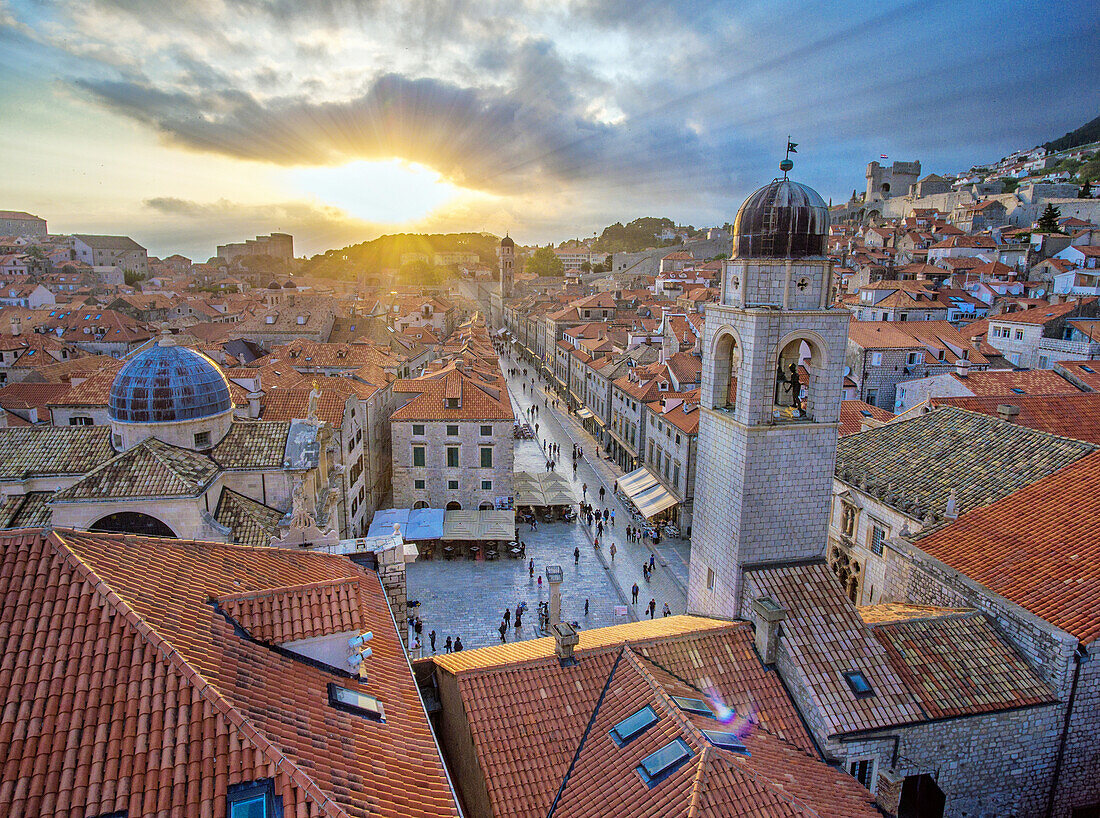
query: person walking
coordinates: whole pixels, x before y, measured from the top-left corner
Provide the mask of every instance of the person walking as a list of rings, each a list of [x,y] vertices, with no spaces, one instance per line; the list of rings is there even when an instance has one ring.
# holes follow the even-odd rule
[[[423,627],[422,621],[418,615],[415,620],[414,629],[416,636],[419,637],[422,635]]]
[[[462,642],[460,637],[456,637],[454,644],[454,652],[460,652],[463,648]]]
[[[522,607],[517,607],[516,614],[514,620],[514,627],[518,632],[519,628],[520,630],[522,617],[523,609]]]
[[[611,557],[612,562],[614,562],[617,549],[615,544],[616,543],[612,542],[609,550]]]
[[[667,617],[671,615],[671,609],[666,601],[663,608],[663,617]]]
[[[533,578],[534,574],[534,569],[533,558],[531,558],[529,562],[529,576]]]
[[[639,590],[640,590],[638,584],[635,582],[632,587],[631,591],[632,595],[632,603],[636,604],[638,600]]]
[[[541,592],[542,584],[542,575],[540,574],[537,579],[537,582],[538,588]]]
[[[445,653],[452,653],[452,639],[449,635],[445,640],[444,645]]]
[[[651,598],[648,606],[649,616],[652,620],[654,617],[656,606],[656,602],[654,598]]]
[[[580,552],[579,547],[575,547],[574,551],[574,555],[575,565],[579,564],[579,560]]]
[[[501,643],[506,642],[506,638],[507,626],[506,622],[502,619],[498,628],[499,635]]]
[[[602,485],[599,490],[599,498],[602,504],[605,494],[605,489]]]
[[[575,460],[572,467],[573,471],[573,478],[575,481],[577,474],[577,464]]]
[[[583,483],[582,486],[582,498],[586,499],[587,487],[587,483]]]
[[[511,618],[511,611],[509,607],[506,607],[503,613],[503,619],[505,623],[510,624]]]
[[[649,559],[649,567],[652,571],[655,566],[655,556],[652,552],[651,555]]]
[[[611,509],[610,514],[610,523],[613,528],[615,524],[615,513],[614,509]]]

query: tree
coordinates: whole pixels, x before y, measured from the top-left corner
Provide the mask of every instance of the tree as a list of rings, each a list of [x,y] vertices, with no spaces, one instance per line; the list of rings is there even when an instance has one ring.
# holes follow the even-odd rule
[[[124,270],[124,281],[126,285],[133,286],[144,279],[144,275],[138,271],[128,270]]]
[[[565,270],[562,262],[549,246],[538,248],[527,260],[524,268],[525,272],[541,277],[556,276],[561,276]]]
[[[1089,179],[1085,179],[1084,183],[1081,189],[1079,194],[1079,198],[1088,199],[1092,197],[1092,192],[1091,183]]]
[[[583,261],[580,266],[581,271],[584,273],[588,273],[592,272],[592,267],[589,261]]]
[[[1061,231],[1058,226],[1058,221],[1061,216],[1060,209],[1048,203],[1045,209],[1039,218],[1038,223],[1038,228],[1039,232],[1048,233],[1060,233]]]

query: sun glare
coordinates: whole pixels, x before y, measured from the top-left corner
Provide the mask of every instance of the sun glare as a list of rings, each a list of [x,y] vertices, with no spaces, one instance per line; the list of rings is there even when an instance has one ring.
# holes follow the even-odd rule
[[[340,208],[356,218],[375,223],[400,224],[418,220],[459,196],[463,190],[444,179],[439,173],[427,167],[397,159],[381,161],[358,160],[338,167],[299,167],[289,171],[290,183],[299,193],[314,197],[322,203]]]

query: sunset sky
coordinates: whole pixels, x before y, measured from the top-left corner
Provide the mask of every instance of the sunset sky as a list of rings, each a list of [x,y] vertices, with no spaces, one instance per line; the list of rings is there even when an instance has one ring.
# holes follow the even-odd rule
[[[800,146],[794,176],[838,201],[864,185],[863,166],[880,155],[922,161],[924,172],[952,172],[1061,135],[1100,113],[1100,19],[1094,2],[992,2],[834,3],[587,1],[317,2],[313,0],[89,0],[82,2],[0,0],[0,149],[5,161],[0,209],[28,210],[48,219],[52,232],[128,233],[159,256],[179,251],[205,261],[219,243],[277,230],[294,233],[299,255],[399,231],[507,230],[521,242],[559,240],[647,214],[703,225],[730,221],[744,196],[775,175],[788,131]]]

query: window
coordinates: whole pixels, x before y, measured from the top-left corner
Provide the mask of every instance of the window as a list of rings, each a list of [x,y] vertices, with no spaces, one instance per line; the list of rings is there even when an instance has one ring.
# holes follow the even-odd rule
[[[329,703],[335,708],[367,717],[373,720],[383,722],[385,721],[384,709],[380,700],[373,696],[358,691],[343,687],[331,681],[328,685]]]
[[[871,365],[877,367],[882,365],[882,357],[883,357],[881,352],[874,352],[871,356]]]
[[[459,447],[455,446],[448,446],[446,450],[446,467],[453,468],[459,467]]]
[[[69,418],[69,426],[93,426],[93,420],[91,417],[83,416],[74,416]]]
[[[460,403],[459,398],[453,397],[449,397],[445,399],[445,408],[452,409],[456,409],[460,408]]]
[[[459,436],[459,425],[447,425],[446,430],[447,436]]]
[[[715,586],[715,575],[712,568],[707,568],[707,579],[706,586],[708,590],[713,590]]]
[[[249,784],[232,786],[228,789],[226,814],[228,818],[275,818],[275,802],[274,783],[271,778]]]
[[[414,479],[414,489],[421,490],[425,489],[426,485],[426,481],[423,479]]]
[[[877,397],[877,389],[867,389],[865,399],[867,403],[873,405],[877,405],[876,401]]]
[[[680,697],[672,697],[674,702],[681,710],[703,716],[714,717],[714,713],[710,706],[704,701],[700,699]]]
[[[747,749],[741,738],[732,732],[703,730],[703,734],[713,745],[738,752],[746,753]]]
[[[913,351],[908,353],[907,357],[906,362],[908,366],[914,366],[919,363],[921,357],[921,353],[917,351]]]
[[[448,490],[454,491],[459,489],[459,480],[448,480]]]
[[[872,521],[869,539],[869,546],[871,551],[878,556],[883,556],[883,541],[887,538],[887,533],[884,525],[876,521]]]
[[[1049,358],[1045,356],[1039,356],[1039,369],[1046,369],[1050,368]]]
[[[121,449],[123,444],[122,436],[116,433],[112,435],[112,441],[114,449]]]
[[[493,468],[493,451],[492,447],[481,447],[480,452],[480,460],[481,468]]]
[[[643,759],[636,770],[649,787],[655,786],[677,769],[691,757],[692,752],[689,746],[681,739],[676,739]]]
[[[841,674],[857,698],[862,698],[869,697],[874,695],[874,691],[866,677],[862,671],[849,671]]]
[[[493,433],[493,429],[491,425],[481,425],[480,430],[480,435],[483,437],[491,437]]]
[[[1023,340],[1024,334],[1023,330],[1017,329],[1015,332],[1015,340]]]
[[[414,467],[424,467],[426,462],[425,451],[425,446],[412,446],[412,463]]]
[[[673,476],[672,481],[675,486],[679,487],[680,477],[680,464],[677,460],[673,466]]]
[[[481,489],[484,491],[491,491],[493,487],[493,484],[491,480],[481,480]]]
[[[875,772],[876,762],[874,758],[862,758],[848,760],[848,772],[853,777],[862,785],[868,789],[873,791],[876,780]]]
[[[651,707],[648,705],[615,725],[608,733],[616,744],[621,747],[640,734],[659,719]]]
[[[425,433],[425,424],[412,424],[412,435],[417,436],[423,436]]]
[[[194,434],[194,444],[196,448],[206,448],[210,446],[211,440],[211,434],[209,431],[205,431]]]

